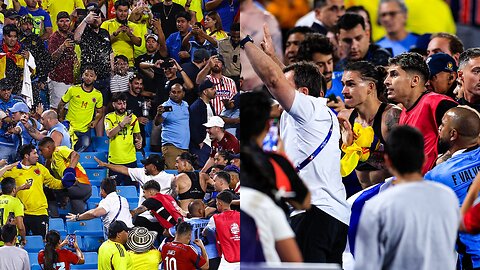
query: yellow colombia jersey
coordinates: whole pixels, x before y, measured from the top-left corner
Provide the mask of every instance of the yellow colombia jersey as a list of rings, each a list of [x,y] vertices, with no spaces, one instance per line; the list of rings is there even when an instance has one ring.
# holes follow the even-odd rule
[[[59,12],[64,11],[68,12],[70,14],[77,8],[85,9],[83,8],[85,8],[84,4],[82,0],[65,0],[61,1],[57,0],[43,0],[42,3],[42,8],[47,11],[50,15],[52,22],[53,33],[56,29],[57,31],[58,27],[56,23],[56,19]]]
[[[103,104],[103,98],[101,92],[95,89],[91,92],[87,92],[82,89],[81,85],[76,85],[70,87],[61,99],[66,103],[69,103],[68,114],[67,112],[66,118],[70,123],[71,128],[75,131],[84,132],[88,131],[89,125],[93,119],[95,112],[95,108],[102,108]]]
[[[136,153],[134,145],[134,138],[133,134],[140,133],[140,130],[138,120],[136,116],[132,114],[132,118],[131,123],[118,132],[117,135],[110,139],[108,161],[115,164],[125,164],[130,163],[136,161]],[[126,112],[122,115],[118,115],[114,112],[108,113],[105,118],[105,130],[110,130],[117,126],[123,119],[126,115]]]
[[[206,34],[211,36],[217,40],[217,41],[222,40],[226,38],[228,38],[228,34],[225,31],[221,30],[214,32],[216,33],[211,34],[211,32],[208,28],[206,31]]]
[[[139,46],[134,46],[134,58],[138,58],[137,57],[146,53],[147,53],[146,46],[145,35],[148,34],[148,28],[146,23],[138,23],[137,25],[140,35],[139,37],[142,39],[142,44]]]
[[[202,1],[198,1],[193,1],[191,2],[189,10],[192,11],[196,12],[196,14],[195,16],[197,21],[199,22],[203,20],[202,5]],[[187,0],[173,0],[173,2],[181,5],[184,7],[186,3]]]
[[[128,251],[132,260],[133,266],[136,269],[158,269],[158,267],[161,261],[161,252],[156,249],[152,249],[147,252],[139,254],[135,253],[132,251]]]
[[[43,186],[45,185],[52,189],[62,189],[63,187],[61,180],[55,179],[50,173],[46,167],[38,163],[27,168],[25,168],[20,164],[11,170],[6,172],[1,179],[8,177],[15,178],[17,187],[21,186],[28,182],[32,185],[29,189],[18,191],[16,195],[24,205],[24,211],[26,215],[47,215],[47,208],[48,206],[46,197],[43,190]]]
[[[134,66],[134,57],[133,59],[134,53],[133,44],[127,34],[121,31],[116,37],[112,39],[112,48],[115,56],[119,55],[123,55],[127,57],[129,61],[129,66],[132,67]],[[102,23],[101,28],[106,29],[111,36],[121,25],[116,19],[111,19]],[[141,30],[139,26],[135,23],[128,21],[128,26],[133,29],[133,34],[137,37],[141,38]]]
[[[66,146],[59,146],[55,148],[55,149],[52,155],[51,168],[54,176],[59,179],[63,178],[63,173],[66,168],[70,165],[70,154],[74,151]],[[86,172],[80,163],[77,163],[75,170],[76,176],[77,181],[83,184],[90,184],[90,182],[86,173]]]
[[[109,240],[103,242],[98,251],[98,270],[109,270],[113,269],[118,270],[133,270],[132,261],[129,253],[127,252],[122,244]]]
[[[24,216],[24,212],[23,205],[19,199],[10,195],[5,195],[5,194],[0,196],[0,226],[2,226],[13,219],[18,216]]]

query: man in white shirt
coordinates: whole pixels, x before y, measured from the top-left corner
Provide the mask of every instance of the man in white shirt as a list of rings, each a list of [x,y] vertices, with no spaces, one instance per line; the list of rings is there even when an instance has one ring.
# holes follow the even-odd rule
[[[100,217],[104,226],[105,232],[107,232],[109,226],[113,221],[118,220],[123,221],[129,228],[133,228],[132,217],[130,213],[128,201],[123,197],[117,194],[116,189],[116,181],[111,178],[105,178],[101,183],[100,187],[101,195],[102,199],[97,207],[89,210],[81,214],[77,214],[77,215],[70,213],[66,216],[69,221],[73,221],[88,220]]]
[[[285,153],[297,168],[299,175],[304,181],[311,193],[311,203],[314,207],[303,213],[296,211],[292,214],[291,223],[297,237],[297,241],[306,262],[335,263],[342,264],[342,253],[345,248],[347,236],[349,216],[350,212],[346,200],[346,194],[340,174],[340,151],[338,142],[340,138],[339,124],[334,113],[326,105],[327,99],[323,98],[324,92],[322,88],[322,76],[315,64],[304,62],[295,63],[287,67],[282,71],[271,58],[249,40],[249,36],[243,35],[240,45],[244,49],[249,60],[255,71],[265,84],[270,92],[285,110],[280,118],[280,135],[285,145]],[[271,46],[269,37],[268,28],[265,28],[266,46]]]
[[[165,194],[171,194],[171,188],[172,182],[175,176],[173,174],[169,174],[164,171],[165,163],[164,158],[156,154],[152,154],[146,159],[141,161],[145,168],[129,168],[125,166],[106,163],[96,158],[95,159],[98,163],[100,167],[105,167],[111,170],[125,175],[129,175],[132,180],[138,182],[140,187],[140,194],[143,194],[143,185],[150,180],[154,180],[159,183],[161,188],[160,193]],[[158,222],[158,220],[148,211],[136,217],[133,224],[138,227],[145,227],[151,231],[157,231],[161,232],[163,229]],[[138,207],[146,200],[142,195],[139,198]]]
[[[5,245],[0,248],[0,269],[23,270],[30,269],[30,263],[28,253],[23,249],[15,246],[17,239],[17,227],[13,224],[5,224],[2,228],[1,235]]]

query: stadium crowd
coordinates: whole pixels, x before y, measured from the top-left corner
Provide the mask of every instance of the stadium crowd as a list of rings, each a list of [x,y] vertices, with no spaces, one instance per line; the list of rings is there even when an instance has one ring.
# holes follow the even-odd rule
[[[0,2],[0,185],[0,269],[73,269],[82,263],[82,269],[240,269],[240,143],[240,45],[239,0],[203,0],[12,0]]]
[[[470,10],[468,4],[480,5],[478,1],[447,1],[453,6],[451,11],[446,1],[421,1],[387,0],[371,1],[313,0],[313,10],[308,7],[308,1],[262,1],[244,0],[239,4],[242,18],[240,40],[243,85],[240,105],[242,114],[249,124],[242,126],[241,139],[242,173],[241,234],[241,261],[245,266],[297,262],[292,269],[308,268],[307,263],[333,263],[344,269],[480,269],[480,210],[477,204],[480,187],[480,113],[480,51],[478,38],[470,38],[467,47],[456,34],[454,21],[453,10]]]

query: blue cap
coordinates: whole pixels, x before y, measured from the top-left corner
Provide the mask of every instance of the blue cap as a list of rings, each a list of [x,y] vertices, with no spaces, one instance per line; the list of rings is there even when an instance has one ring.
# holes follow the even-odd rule
[[[199,93],[200,93],[205,90],[209,88],[213,88],[219,83],[214,83],[208,79],[207,79],[201,83],[198,87],[198,89],[197,87]]]
[[[16,103],[8,110],[12,113],[19,112],[29,113],[30,111],[30,110],[26,104],[22,102],[17,102],[19,103]]]
[[[227,165],[224,169],[224,171],[229,172],[234,172],[238,174],[240,174],[240,170],[237,166],[233,165]]]
[[[435,75],[443,71],[448,72],[457,72],[458,68],[455,61],[450,55],[443,53],[437,53],[427,58],[426,62],[428,65],[430,72],[430,78],[431,78]]]

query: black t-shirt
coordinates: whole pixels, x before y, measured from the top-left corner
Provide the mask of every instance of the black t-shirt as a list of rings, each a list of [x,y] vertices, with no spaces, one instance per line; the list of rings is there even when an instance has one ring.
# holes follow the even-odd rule
[[[80,44],[81,52],[81,71],[87,65],[91,65],[95,67],[97,75],[97,79],[104,79],[110,77],[111,71],[110,55],[113,52],[110,40],[110,36],[107,30],[100,28],[98,33],[92,30],[90,26],[86,26],[81,38]]]
[[[181,66],[182,68],[194,84],[194,88],[191,90],[187,90],[184,99],[189,105],[193,104],[198,98],[197,89],[198,85],[195,83],[196,79],[197,76],[201,69],[197,67],[194,63],[190,62],[186,63]]]
[[[154,74],[154,78],[147,77],[145,73],[140,69],[139,64],[142,62],[154,63],[159,60],[164,60],[166,59],[159,54],[158,50],[154,55],[145,54],[138,56],[135,60],[135,66],[141,74],[143,78],[144,89],[150,92],[155,93],[159,91],[159,89],[163,88],[166,79],[163,70],[160,68],[153,68]]]
[[[165,7],[163,3],[159,3],[152,6],[151,10],[155,18],[159,18],[161,21],[162,28],[166,39],[173,33],[177,31],[176,22],[176,15],[180,12],[186,10],[180,5],[174,2],[171,6],[166,6]]]

